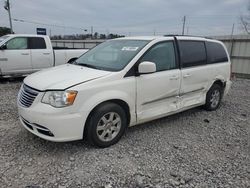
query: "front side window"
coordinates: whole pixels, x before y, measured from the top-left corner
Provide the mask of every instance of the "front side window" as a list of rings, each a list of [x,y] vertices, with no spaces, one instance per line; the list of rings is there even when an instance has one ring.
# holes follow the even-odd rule
[[[227,62],[228,60],[227,54],[224,48],[221,44],[213,42],[206,42],[206,46],[208,55],[208,62],[210,63],[214,63]]]
[[[166,42],[162,42],[153,46],[150,50],[146,52],[146,54],[142,57],[141,62],[145,61],[149,61],[155,63],[156,65],[156,71],[161,71],[168,70],[176,68],[175,52],[174,45],[172,41],[168,41]]]
[[[30,47],[28,48],[33,49],[46,49],[46,44],[44,38],[40,37],[30,37],[29,40],[29,45]]]
[[[205,45],[203,41],[179,41],[180,55],[181,59],[181,63],[183,68],[188,67],[197,66],[206,64],[206,52]]]
[[[149,43],[149,41],[145,40],[112,40],[103,43],[83,54],[80,58],[75,61],[75,64],[88,67],[102,70],[113,71],[119,71],[123,69],[135,56],[145,45]]]
[[[23,37],[16,37],[18,38],[14,38],[10,40],[6,43],[7,49],[18,49],[16,50],[21,49],[27,49],[28,47],[28,45],[27,38]]]

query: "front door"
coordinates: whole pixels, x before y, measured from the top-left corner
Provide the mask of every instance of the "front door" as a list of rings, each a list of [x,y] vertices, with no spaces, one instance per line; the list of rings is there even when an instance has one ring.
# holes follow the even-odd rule
[[[148,61],[156,63],[156,72],[149,74],[142,74],[136,78],[137,88],[137,119],[138,123],[162,117],[174,111],[178,110],[178,99],[180,84],[180,71],[176,63],[176,55],[174,45],[174,41],[165,41],[156,44],[147,51],[143,56],[139,62]]]
[[[30,49],[28,49],[28,41],[26,37],[15,37],[6,42],[6,45],[7,49],[1,50],[0,51],[0,65],[1,71],[3,75],[8,74],[23,74],[31,72],[32,70]]]

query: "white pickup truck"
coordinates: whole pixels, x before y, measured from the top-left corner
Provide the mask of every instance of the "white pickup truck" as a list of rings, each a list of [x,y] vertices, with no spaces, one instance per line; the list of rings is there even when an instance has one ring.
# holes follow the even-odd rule
[[[0,37],[0,77],[6,77],[13,76],[26,75],[42,69],[51,67],[67,63],[71,63],[88,50],[84,49],[53,49],[49,36],[35,35],[14,34],[12,35],[7,35]]]

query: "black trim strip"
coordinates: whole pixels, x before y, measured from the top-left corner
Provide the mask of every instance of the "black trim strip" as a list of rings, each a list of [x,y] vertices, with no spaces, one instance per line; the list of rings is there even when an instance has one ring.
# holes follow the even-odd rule
[[[166,96],[162,97],[149,101],[143,103],[142,105],[150,104],[151,103],[156,102],[170,98],[179,96],[175,94],[174,95]]]
[[[250,60],[250,57],[246,56],[231,56],[231,59],[239,59],[246,60]]]
[[[174,37],[175,52],[176,56],[176,63],[178,68],[181,69],[181,63],[180,50],[178,41],[176,37]]]
[[[205,87],[201,87],[203,88],[193,90],[185,93],[181,93],[180,96],[182,96],[192,93],[200,91],[205,89]]]
[[[156,102],[167,99],[169,98],[182,96],[192,93],[204,90],[205,88],[206,87],[202,87],[202,88],[194,90],[184,93],[183,93],[179,95],[174,95],[176,94],[173,95],[161,97],[150,101],[145,102],[141,105],[151,104],[150,103]]]

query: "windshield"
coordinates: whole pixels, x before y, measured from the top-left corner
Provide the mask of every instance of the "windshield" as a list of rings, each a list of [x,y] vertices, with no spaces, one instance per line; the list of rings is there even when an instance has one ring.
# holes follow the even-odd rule
[[[86,53],[82,55],[79,59],[76,60],[75,64],[103,70],[110,71],[119,71],[123,69],[132,59],[149,41],[145,40],[112,40],[103,43],[92,49]]]
[[[1,42],[9,37],[10,36],[7,35],[0,37],[0,42]]]

